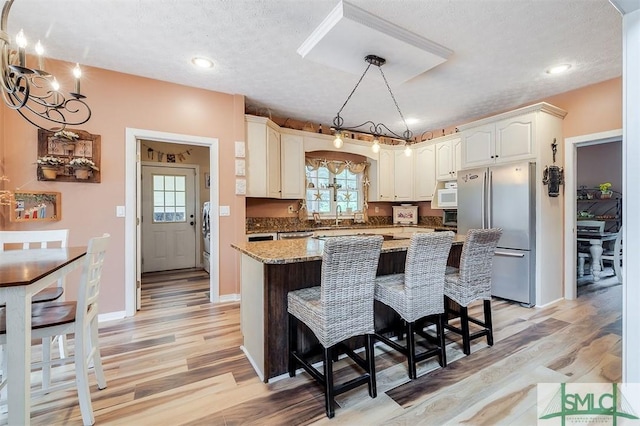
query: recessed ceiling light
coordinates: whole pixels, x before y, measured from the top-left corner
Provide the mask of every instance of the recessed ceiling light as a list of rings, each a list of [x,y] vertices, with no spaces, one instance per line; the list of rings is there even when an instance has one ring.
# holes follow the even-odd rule
[[[406,120],[407,125],[414,125],[419,123],[420,121],[420,119],[412,117],[407,117]]]
[[[197,57],[192,58],[191,63],[200,68],[211,68],[215,65],[214,64],[212,60],[205,57],[199,56],[195,56]]]
[[[557,65],[550,68],[545,71],[549,74],[557,74],[562,73],[567,71],[571,68],[571,64],[560,64],[562,65]]]

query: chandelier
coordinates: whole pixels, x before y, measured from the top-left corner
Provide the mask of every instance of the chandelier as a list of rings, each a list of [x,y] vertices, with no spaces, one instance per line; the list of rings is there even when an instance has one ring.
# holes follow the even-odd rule
[[[0,77],[2,88],[2,96],[6,105],[11,109],[18,111],[28,122],[43,130],[62,130],[68,125],[79,125],[88,121],[91,116],[91,110],[84,100],[85,96],[80,93],[80,84],[81,70],[78,63],[73,70],[75,85],[74,91],[66,95],[60,91],[60,86],[55,76],[44,70],[43,59],[44,50],[39,40],[34,47],[37,58],[37,67],[27,68],[26,54],[27,40],[22,30],[15,37],[16,48],[12,48],[7,30],[7,24],[9,12],[14,0],[6,0],[3,7],[0,24]]]
[[[336,148],[341,148],[343,144],[342,135],[342,131],[348,131],[361,132],[363,129],[374,136],[372,149],[375,153],[379,152],[380,148],[379,136],[387,136],[405,140],[405,155],[411,156],[411,141],[413,134],[409,129],[405,119],[393,94],[381,67],[386,63],[386,59],[373,55],[367,55],[364,59],[368,64],[364,72],[338,112],[333,120],[333,124],[336,136],[333,143]],[[344,121],[340,114],[347,104],[372,65],[377,66],[398,112],[404,124],[406,130],[401,134],[396,133],[390,129],[383,123],[376,123],[372,121],[367,121],[354,127],[344,127]]]

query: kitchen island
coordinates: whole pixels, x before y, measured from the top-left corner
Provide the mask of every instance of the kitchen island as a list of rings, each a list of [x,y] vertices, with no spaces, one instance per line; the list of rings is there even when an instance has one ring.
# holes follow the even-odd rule
[[[231,245],[241,253],[241,329],[243,336],[243,350],[261,379],[265,382],[287,372],[288,354],[288,328],[287,295],[289,291],[320,285],[322,255],[324,247],[324,239],[306,238],[304,239],[250,242]],[[377,274],[382,275],[403,272],[409,238],[383,241]],[[398,318],[390,308],[376,302],[376,328],[385,328]],[[457,266],[464,239],[464,235],[456,235],[449,257],[448,265]],[[298,340],[304,351],[312,346],[313,338],[310,332],[300,331]],[[358,339],[353,339],[353,347],[360,344]]]

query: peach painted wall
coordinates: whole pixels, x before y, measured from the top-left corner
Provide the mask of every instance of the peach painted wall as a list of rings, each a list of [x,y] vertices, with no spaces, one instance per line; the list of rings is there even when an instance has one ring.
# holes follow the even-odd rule
[[[563,137],[565,138],[595,133],[622,128],[622,78],[616,78],[548,98],[544,101],[568,111],[563,121]]]
[[[103,277],[103,289],[100,309],[102,313],[124,311],[125,307],[124,271],[125,233],[124,220],[115,216],[116,205],[125,205],[125,128],[135,128],[219,139],[219,160],[220,204],[230,206],[231,217],[220,217],[220,295],[239,293],[239,263],[237,255],[229,244],[244,237],[245,219],[244,197],[234,195],[234,140],[244,141],[244,97],[193,88],[96,68],[84,67],[82,88],[92,109],[91,121],[77,127],[92,133],[101,135],[101,172],[102,180],[101,184],[50,182],[36,181],[37,130],[13,111],[4,110],[2,137],[6,142],[1,158],[5,172],[10,178],[10,189],[60,191],[62,195],[62,220],[50,223],[16,224],[5,221],[1,224],[3,229],[39,229],[70,228],[70,245],[84,245],[90,237],[108,232],[112,237]],[[73,64],[49,60],[47,64],[52,72],[60,77],[70,71]]]

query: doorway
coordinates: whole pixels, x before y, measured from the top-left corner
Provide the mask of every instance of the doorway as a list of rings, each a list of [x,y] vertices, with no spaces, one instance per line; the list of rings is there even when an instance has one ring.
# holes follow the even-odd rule
[[[169,133],[143,129],[126,128],[125,133],[125,277],[125,316],[134,316],[138,305],[141,282],[141,257],[142,253],[141,234],[141,174],[142,170],[141,157],[141,141],[145,140],[184,145],[196,145],[208,148],[209,153],[210,177],[210,186],[207,190],[212,211],[218,211],[219,207],[219,142],[217,138],[212,138],[189,135]],[[209,266],[211,272],[209,277],[210,283],[210,302],[219,302],[219,223],[217,215],[212,215],[210,222],[211,236]]]
[[[197,255],[200,241],[197,237],[199,226],[197,213],[200,205],[196,189],[196,178],[199,174],[197,165],[189,164],[173,165],[169,163],[142,163],[142,226],[141,233],[142,255],[141,263],[142,273],[194,268],[201,265],[201,259]]]
[[[622,141],[622,129],[611,131],[575,137],[565,139],[565,188],[564,206],[565,210],[564,243],[564,257],[565,261],[564,286],[564,291],[565,299],[574,300],[577,296],[577,273],[576,269],[577,261],[576,238],[577,200],[576,194],[578,190],[577,177],[577,149],[581,147]],[[622,169],[622,163],[618,166]]]

